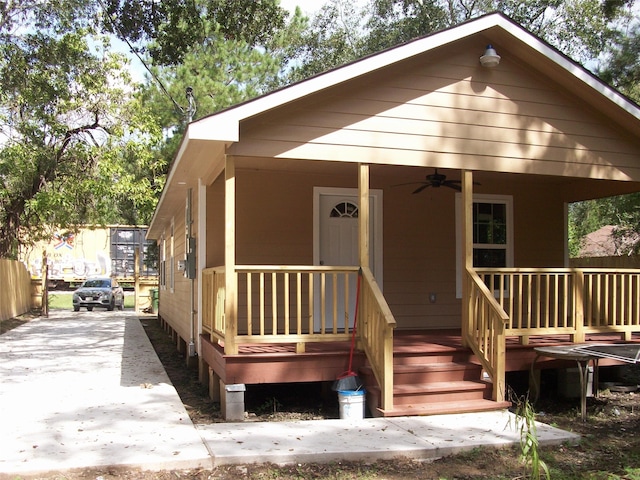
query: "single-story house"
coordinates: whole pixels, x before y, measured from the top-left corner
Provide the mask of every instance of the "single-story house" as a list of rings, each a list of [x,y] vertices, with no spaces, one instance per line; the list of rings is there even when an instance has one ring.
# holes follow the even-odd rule
[[[567,209],[570,202],[640,191],[640,107],[579,65],[502,14],[487,15],[364,58],[190,123],[179,146],[147,235],[160,247],[159,317],[189,359],[198,359],[201,375],[229,418],[238,417],[238,394],[249,384],[328,381],[355,370],[365,379],[368,405],[374,415],[404,415],[505,408],[505,371],[526,370],[532,361],[523,348],[550,339],[581,342],[606,333],[631,342],[640,331],[640,271],[568,269]],[[357,348],[350,366],[349,345],[353,337]]]

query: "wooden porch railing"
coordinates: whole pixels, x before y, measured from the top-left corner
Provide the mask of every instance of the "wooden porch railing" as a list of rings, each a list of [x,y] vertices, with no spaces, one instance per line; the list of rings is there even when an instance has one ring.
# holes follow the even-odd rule
[[[229,322],[238,326],[236,331],[231,331],[224,318],[225,286],[225,267],[208,268],[203,270],[202,277],[203,284],[202,329],[211,336],[212,341],[224,341],[233,335],[236,344],[243,343],[296,343],[296,352],[304,352],[305,344],[311,342],[350,340],[355,308],[358,267],[298,266],[237,266],[238,286],[238,322]],[[381,389],[381,405],[383,409],[393,409],[393,330],[396,326],[396,322],[370,269],[363,267],[362,272],[357,334]]]
[[[531,335],[570,334],[575,342],[583,342],[587,333],[619,333],[623,339],[630,339],[633,332],[640,332],[640,269],[533,269],[515,268],[475,269],[486,285],[492,290],[497,301],[510,317],[506,329],[507,335],[519,336],[525,345]]]
[[[468,283],[469,301],[468,305],[469,311],[469,320],[470,324],[467,329],[463,329],[468,344],[480,361],[485,371],[493,383],[492,397],[493,401],[504,401],[506,394],[506,344],[505,327],[509,320],[508,315],[494,297],[489,289],[477,273],[469,269],[465,278]]]
[[[236,266],[238,298],[237,322],[225,322],[224,316],[225,286],[225,271],[223,267],[203,269],[203,330],[211,335],[212,340],[221,341],[232,339],[232,344],[265,343],[296,343],[296,352],[304,352],[306,342],[349,341],[355,307],[357,267],[299,266],[245,266]]]
[[[381,390],[381,408],[385,410],[393,410],[393,331],[396,326],[396,322],[386,301],[372,273],[369,268],[362,268],[361,301],[359,308],[358,331],[365,352]]]
[[[216,337],[223,339],[224,337],[226,326],[224,315],[225,285],[225,267],[215,267],[202,270],[202,280],[203,284],[202,289],[203,293],[202,316],[202,331],[210,334],[212,339]]]

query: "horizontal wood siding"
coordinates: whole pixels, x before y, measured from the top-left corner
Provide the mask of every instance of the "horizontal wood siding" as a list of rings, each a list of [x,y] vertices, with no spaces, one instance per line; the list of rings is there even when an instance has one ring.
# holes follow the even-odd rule
[[[417,195],[411,194],[416,185],[394,187],[392,183],[384,191],[384,295],[401,329],[460,327],[460,301],[455,298],[455,192],[449,188],[428,189]],[[436,303],[431,303],[428,296],[433,292],[436,296]],[[420,181],[423,177],[416,171],[412,178]]]
[[[301,172],[279,171],[259,171],[242,169],[242,162],[237,162],[237,179],[237,250],[236,264],[299,265],[313,265],[313,186],[349,187],[357,188],[356,168],[353,166],[353,175],[335,174],[330,173],[309,175]]]
[[[380,72],[364,81],[356,80],[327,92],[315,103],[310,100],[297,110],[285,109],[247,121],[242,127],[242,142],[232,147],[233,154],[351,161],[355,158],[365,158],[371,163],[465,167],[474,170],[507,171],[517,173],[532,173],[619,179],[640,178],[640,166],[637,162],[638,140],[629,138],[600,116],[560,88],[529,68],[504,58],[498,68],[482,69],[474,52],[477,46],[462,42],[459,49],[436,63],[428,57]]]
[[[224,183],[223,175],[215,180],[213,184],[207,187],[206,202],[207,200],[206,215],[207,244],[206,253],[206,266],[209,267],[219,266],[224,264]]]
[[[184,277],[183,272],[179,272],[177,268],[177,261],[185,259],[186,254],[185,215],[185,202],[176,210],[174,218],[174,247],[172,260],[170,251],[171,233],[170,227],[165,230],[165,237],[167,241],[167,261],[166,288],[161,288],[159,294],[159,313],[171,326],[181,338],[188,341],[191,335],[190,300],[190,280]],[[170,261],[174,264],[174,278],[173,289],[170,284]]]

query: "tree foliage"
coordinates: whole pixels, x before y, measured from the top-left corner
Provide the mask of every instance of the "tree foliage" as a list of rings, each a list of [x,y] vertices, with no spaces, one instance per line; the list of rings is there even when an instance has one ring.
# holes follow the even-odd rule
[[[305,32],[295,52],[296,62],[290,80],[298,80],[356,59],[492,12],[501,12],[578,61],[586,62],[597,57],[618,34],[613,22],[620,19],[623,13],[620,5],[614,5],[615,0],[606,3],[607,7],[599,0],[438,0],[434,1],[414,0],[370,0],[366,8],[358,11],[352,2],[345,0],[330,0],[322,8],[311,24],[309,31]]]
[[[269,42],[285,24],[287,12],[281,8],[275,0],[164,0],[160,2],[153,0],[104,0],[106,5],[107,25],[111,32],[122,38],[141,45],[140,49],[149,53],[152,61],[157,65],[179,65],[190,51],[210,41],[212,32],[211,26],[215,25],[216,36],[212,38],[223,38],[229,40],[239,40],[251,46],[261,45]]]
[[[185,86],[192,86],[198,95],[199,111],[203,115],[259,94],[276,85],[278,72],[287,50],[287,33],[303,27],[301,16],[285,25],[286,13],[275,0],[132,1],[104,0],[27,0],[23,2],[0,2],[0,256],[15,257],[20,246],[47,235],[47,227],[71,229],[86,223],[145,223],[150,220],[176,145],[176,133],[181,132],[184,108],[176,116],[175,107],[181,107]],[[148,59],[162,83],[148,78],[147,86],[132,85],[125,56],[115,53],[104,33],[115,33]]]
[[[65,229],[88,222],[102,223],[122,219],[121,213],[127,211],[121,201],[137,201],[131,189],[139,184],[131,179],[131,170],[142,167],[143,155],[127,159],[127,152],[151,140],[154,132],[148,129],[141,111],[129,102],[131,87],[123,56],[108,52],[109,43],[88,26],[94,9],[77,1],[59,1],[55,13],[47,3],[35,2],[27,6],[4,4],[0,49],[0,212],[0,257],[16,257],[20,244],[36,240],[46,234],[47,226],[58,225]],[[139,211],[148,210],[156,194],[152,188],[143,195]]]

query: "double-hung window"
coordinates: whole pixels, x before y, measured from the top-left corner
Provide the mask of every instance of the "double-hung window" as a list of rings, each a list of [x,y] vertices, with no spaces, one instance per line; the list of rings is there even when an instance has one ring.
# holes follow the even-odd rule
[[[473,195],[473,217],[472,222],[473,244],[473,267],[478,268],[486,267],[495,268],[513,266],[513,207],[512,196],[492,195]],[[457,253],[456,257],[457,275],[456,283],[458,299],[461,297],[462,283],[462,233],[461,229],[463,220],[462,215],[462,199],[460,193],[456,197],[456,223],[457,227],[456,234]]]

